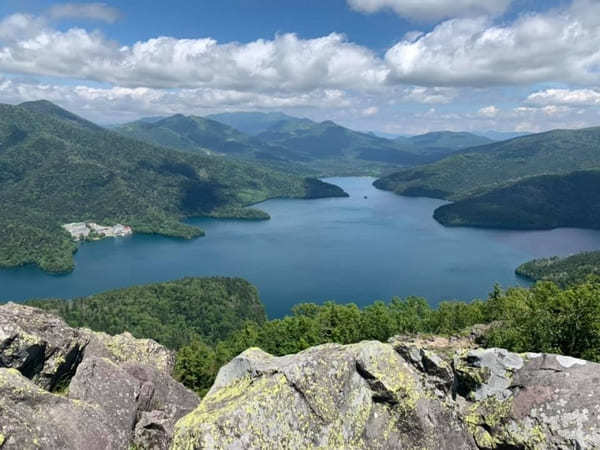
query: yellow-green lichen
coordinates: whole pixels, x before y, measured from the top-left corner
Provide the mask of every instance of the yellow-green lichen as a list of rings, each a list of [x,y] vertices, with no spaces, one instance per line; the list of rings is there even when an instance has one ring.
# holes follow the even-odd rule
[[[541,450],[545,448],[546,436],[540,426],[532,426],[509,419],[512,407],[512,399],[501,401],[493,397],[475,404],[469,409],[463,420],[474,437],[479,447],[485,449],[493,449],[504,446],[510,446],[532,450]]]

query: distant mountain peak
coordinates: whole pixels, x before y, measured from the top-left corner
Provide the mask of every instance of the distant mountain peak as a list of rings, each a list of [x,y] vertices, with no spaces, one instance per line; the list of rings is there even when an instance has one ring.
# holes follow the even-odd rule
[[[43,99],[41,100],[24,102],[18,105],[20,107],[33,112],[52,116],[59,119],[64,120],[95,130],[102,128],[97,125],[71,112],[48,100]]]

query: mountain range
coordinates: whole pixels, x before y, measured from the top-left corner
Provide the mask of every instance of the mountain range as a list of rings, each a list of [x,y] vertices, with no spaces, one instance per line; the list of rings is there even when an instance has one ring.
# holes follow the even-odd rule
[[[407,138],[387,139],[368,133],[357,132],[330,121],[319,122],[278,113],[241,112],[219,114],[205,117],[177,115],[159,119],[142,119],[114,128],[118,133],[150,143],[192,152],[217,153],[253,161],[291,172],[321,176],[382,174],[397,168],[428,163],[465,148],[493,142],[489,139],[467,133],[441,132]]]

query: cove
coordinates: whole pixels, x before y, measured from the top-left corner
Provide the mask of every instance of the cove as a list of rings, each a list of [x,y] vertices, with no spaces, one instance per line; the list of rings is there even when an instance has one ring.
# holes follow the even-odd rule
[[[305,301],[321,302],[327,300],[365,305],[379,299],[388,300],[394,296],[423,295],[433,306],[442,300],[484,298],[496,282],[505,287],[528,284],[513,273],[519,264],[535,257],[562,255],[600,248],[600,230],[559,229],[548,231],[513,231],[464,228],[445,228],[432,219],[433,210],[445,202],[426,198],[409,198],[374,189],[372,177],[327,178],[350,194],[349,198],[310,200],[270,200],[258,206],[271,215],[272,220],[259,222],[201,219],[189,221],[206,230],[206,237],[190,241],[142,235],[83,244],[76,256],[76,269],[72,274],[58,276],[46,274],[34,267],[0,270],[0,301],[20,301],[30,298],[71,298],[127,286],[175,279],[187,276],[241,276],[256,285],[270,317],[278,317],[288,313],[293,305]]]

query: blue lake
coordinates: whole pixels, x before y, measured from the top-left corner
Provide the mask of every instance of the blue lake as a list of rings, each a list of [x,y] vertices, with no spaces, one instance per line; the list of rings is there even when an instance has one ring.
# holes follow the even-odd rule
[[[394,296],[416,295],[425,297],[433,304],[450,299],[468,300],[485,297],[497,281],[504,287],[527,283],[515,276],[514,269],[523,262],[535,257],[570,254],[575,252],[600,248],[600,231],[571,229],[525,232],[443,227],[432,219],[433,210],[444,202],[432,199],[403,197],[374,189],[370,178],[334,178],[326,180],[343,187],[351,198],[312,200],[270,200],[258,206],[273,216],[270,221],[257,222],[203,219],[190,221],[207,231],[206,237],[190,241],[143,235],[83,244],[76,256],[76,270],[71,274],[59,276],[48,275],[33,267],[0,270],[0,301],[55,297],[72,298],[121,287],[193,276],[223,275],[243,277],[257,286],[270,317],[285,315],[294,304],[304,301],[320,302],[331,299],[363,305],[378,299],[387,300]]]

